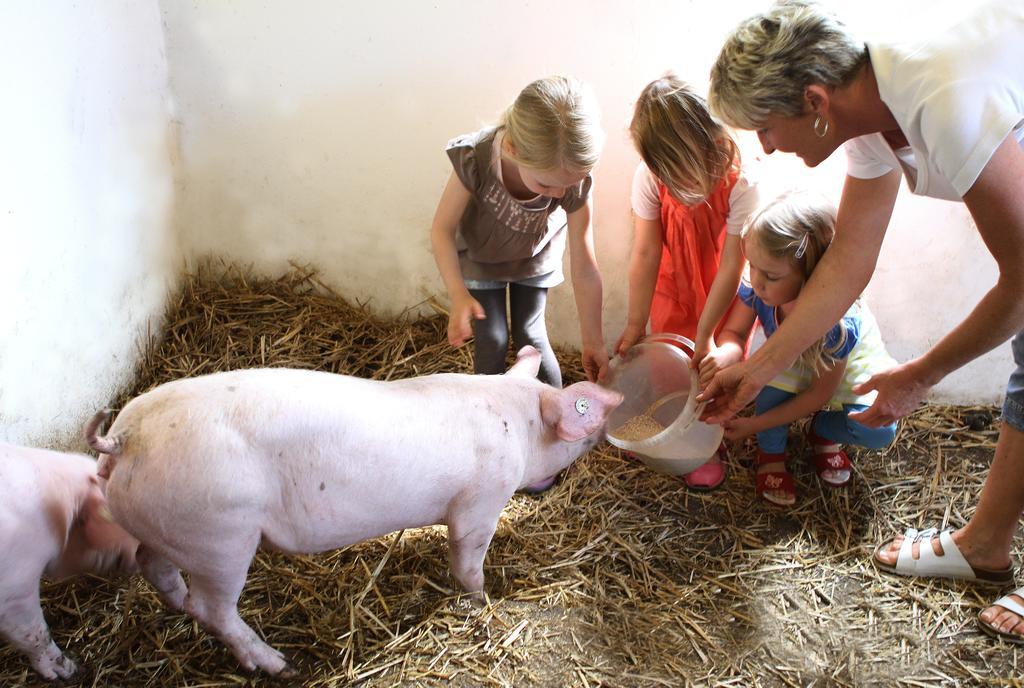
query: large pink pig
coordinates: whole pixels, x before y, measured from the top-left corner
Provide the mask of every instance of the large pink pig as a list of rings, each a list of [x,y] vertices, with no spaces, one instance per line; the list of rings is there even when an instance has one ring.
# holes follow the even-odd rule
[[[86,456],[0,444],[0,552],[4,553],[0,573],[0,636],[27,655],[36,671],[46,679],[68,678],[76,671],[75,665],[52,640],[40,606],[39,584],[41,576],[60,579],[82,572],[105,573],[135,573],[138,569],[134,558],[138,542],[112,521],[97,475],[96,460]]]
[[[138,555],[143,573],[172,608],[185,610],[226,644],[244,667],[284,675],[292,672],[281,654],[261,640],[238,616],[237,605],[253,555],[260,546],[290,553],[310,553],[338,548],[404,528],[447,524],[451,574],[465,590],[482,599],[484,586],[482,562],[504,505],[518,488],[538,482],[565,468],[598,442],[608,413],[622,401],[621,395],[584,381],[559,391],[536,380],[540,353],[526,346],[508,374],[489,376],[442,374],[385,383],[321,372],[285,369],[258,369],[219,373],[167,383],[136,398],[124,407],[105,438],[94,434],[106,415],[98,413],[86,435],[92,447],[102,453],[100,474],[109,477],[107,494],[112,512],[142,543]],[[178,569],[191,574],[188,590]]]

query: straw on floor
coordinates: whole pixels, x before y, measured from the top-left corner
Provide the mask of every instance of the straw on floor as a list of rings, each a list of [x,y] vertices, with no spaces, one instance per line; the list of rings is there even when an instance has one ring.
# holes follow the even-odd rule
[[[751,446],[733,448],[725,487],[706,495],[686,492],[680,479],[657,475],[604,444],[577,462],[551,491],[538,497],[515,495],[504,514],[484,565],[490,602],[482,610],[467,604],[450,589],[443,527],[404,531],[334,552],[298,557],[259,553],[240,601],[241,615],[301,671],[295,685],[322,686],[866,686],[1019,685],[1024,672],[1024,650],[995,642],[975,630],[975,614],[994,595],[960,584],[911,581],[878,573],[869,562],[873,547],[908,525],[960,525],[972,514],[999,430],[997,409],[927,406],[902,423],[897,440],[888,451],[855,453],[856,479],[847,490],[823,490],[810,469],[797,459],[798,503],[791,510],[773,510],[753,498],[753,471],[744,463]],[[296,268],[277,280],[254,278],[238,268],[208,267],[188,277],[169,310],[164,340],[147,351],[135,385],[115,405],[166,380],[235,368],[278,365],[386,379],[472,369],[468,348],[453,350],[445,342],[445,317],[383,319],[331,292],[310,269]],[[43,583],[44,610],[57,642],[81,664],[78,686],[187,686],[282,685],[272,678],[244,675],[227,649],[185,616],[167,611],[144,580],[111,581],[86,576],[69,583]],[[21,656],[0,645],[0,685],[40,685]],[[582,378],[576,352],[559,351],[567,383]],[[794,432],[792,456],[806,456],[805,442]]]

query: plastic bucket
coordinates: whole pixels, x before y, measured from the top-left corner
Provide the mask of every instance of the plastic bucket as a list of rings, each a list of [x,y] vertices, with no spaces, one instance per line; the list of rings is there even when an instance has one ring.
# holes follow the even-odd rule
[[[608,417],[607,436],[610,443],[634,454],[652,470],[677,476],[688,473],[710,460],[722,442],[723,430],[720,425],[709,425],[698,420],[705,404],[698,404],[695,398],[699,390],[698,376],[690,366],[693,341],[679,335],[664,333],[650,335],[629,349],[625,356],[612,361],[607,386],[623,394],[625,401]]]

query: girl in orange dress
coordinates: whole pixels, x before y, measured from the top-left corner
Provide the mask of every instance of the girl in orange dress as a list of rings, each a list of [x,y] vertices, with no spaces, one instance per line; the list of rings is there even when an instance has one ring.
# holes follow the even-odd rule
[[[629,131],[642,159],[634,175],[631,198],[634,219],[634,238],[629,271],[629,302],[627,324],[615,348],[621,355],[644,335],[649,320],[652,332],[672,332],[695,341],[694,366],[715,346],[714,335],[736,295],[744,264],[739,237],[744,224],[758,207],[758,189],[741,170],[738,149],[727,129],[709,113],[705,100],[671,73],[646,85],[638,99]],[[690,488],[708,490],[720,486],[726,473],[718,456],[684,478]]]

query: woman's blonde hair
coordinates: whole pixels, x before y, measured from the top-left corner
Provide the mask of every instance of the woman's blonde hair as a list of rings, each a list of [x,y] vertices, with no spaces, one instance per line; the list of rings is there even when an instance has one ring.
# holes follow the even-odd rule
[[[846,26],[817,4],[806,0],[781,0],[766,12],[753,16],[741,23],[727,39],[711,71],[709,102],[712,111],[730,125],[747,130],[759,129],[770,114],[789,117],[804,113],[805,89],[810,83],[834,87],[846,85],[869,60],[865,43],[851,35]]]
[[[526,168],[541,171],[561,169],[581,173],[589,173],[597,164],[604,141],[604,134],[600,124],[599,108],[591,91],[583,82],[571,77],[553,76],[534,81],[523,89],[512,105],[503,114],[498,123],[515,152],[507,156]]]
[[[655,177],[665,185],[673,196],[687,205],[693,205],[706,199],[731,169],[739,164],[738,147],[729,132],[710,112],[705,101],[684,82],[671,73],[648,84],[638,97],[629,129],[633,141],[645,164]]]
[[[836,212],[835,206],[819,194],[797,191],[783,194],[768,204],[753,217],[744,228],[742,235],[743,241],[754,241],[770,255],[779,259],[788,259],[806,283],[830,244],[834,235]],[[832,347],[827,346],[826,337],[819,340],[801,355],[800,362],[814,372],[831,368],[835,361],[834,354],[845,346],[848,334],[844,322],[839,320],[840,336]]]

